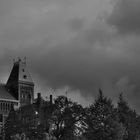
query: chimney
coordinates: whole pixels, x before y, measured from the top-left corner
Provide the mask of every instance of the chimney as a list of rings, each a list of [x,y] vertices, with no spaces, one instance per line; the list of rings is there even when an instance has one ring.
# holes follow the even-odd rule
[[[50,104],[52,104],[52,95],[50,95]]]
[[[41,97],[41,93],[37,93],[37,99],[40,99]]]
[[[37,103],[39,107],[42,105],[41,93],[37,93]]]

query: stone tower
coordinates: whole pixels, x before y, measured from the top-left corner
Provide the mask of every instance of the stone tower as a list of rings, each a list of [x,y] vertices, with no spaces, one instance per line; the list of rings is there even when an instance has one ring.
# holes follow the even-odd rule
[[[19,106],[22,106],[32,103],[32,102],[34,99],[34,82],[33,82],[31,77],[28,71],[26,63],[26,59],[25,61],[22,61],[19,57],[18,61],[14,62],[14,64],[8,80],[7,82],[7,86],[8,90],[19,102]]]

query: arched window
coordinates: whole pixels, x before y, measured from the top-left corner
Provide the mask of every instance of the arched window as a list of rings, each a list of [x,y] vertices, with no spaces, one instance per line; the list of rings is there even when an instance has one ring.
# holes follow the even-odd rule
[[[5,112],[5,103],[3,103],[3,109]]]
[[[7,112],[7,103],[5,103],[5,109]]]
[[[2,103],[2,112],[3,110],[3,101]]]
[[[10,110],[10,103],[8,103],[8,110]]]

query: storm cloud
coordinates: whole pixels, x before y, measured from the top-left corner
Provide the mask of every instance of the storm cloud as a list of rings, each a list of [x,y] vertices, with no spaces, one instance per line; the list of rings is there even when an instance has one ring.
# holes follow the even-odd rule
[[[94,98],[98,93],[98,89],[102,87],[104,94],[116,100],[120,92],[124,92],[126,97],[135,108],[139,109],[139,104],[140,80],[139,76],[140,72],[140,57],[139,55],[140,51],[139,47],[140,43],[139,28],[139,13],[140,2],[137,0],[114,0],[76,0],[30,0],[2,0],[0,3],[0,65],[1,63],[0,71],[1,81],[5,82],[12,66],[12,59],[20,56],[22,57],[26,56],[29,68],[32,74],[32,76],[36,84],[37,89],[47,93],[47,89],[51,88],[56,90],[60,93],[67,86],[70,90],[70,96],[78,100],[83,102],[84,98],[88,102],[90,97]]]
[[[138,0],[117,0],[115,1],[114,2],[114,8],[112,13],[108,20],[110,24],[114,25],[121,33],[140,33],[140,26],[139,28],[140,22],[140,18],[139,20],[140,12],[140,1]]]

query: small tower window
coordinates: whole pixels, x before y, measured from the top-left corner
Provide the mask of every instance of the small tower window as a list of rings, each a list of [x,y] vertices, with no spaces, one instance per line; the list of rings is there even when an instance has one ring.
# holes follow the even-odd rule
[[[22,69],[23,72],[26,72],[24,71],[26,70]]]
[[[23,78],[26,79],[27,79],[27,75],[23,75]]]

